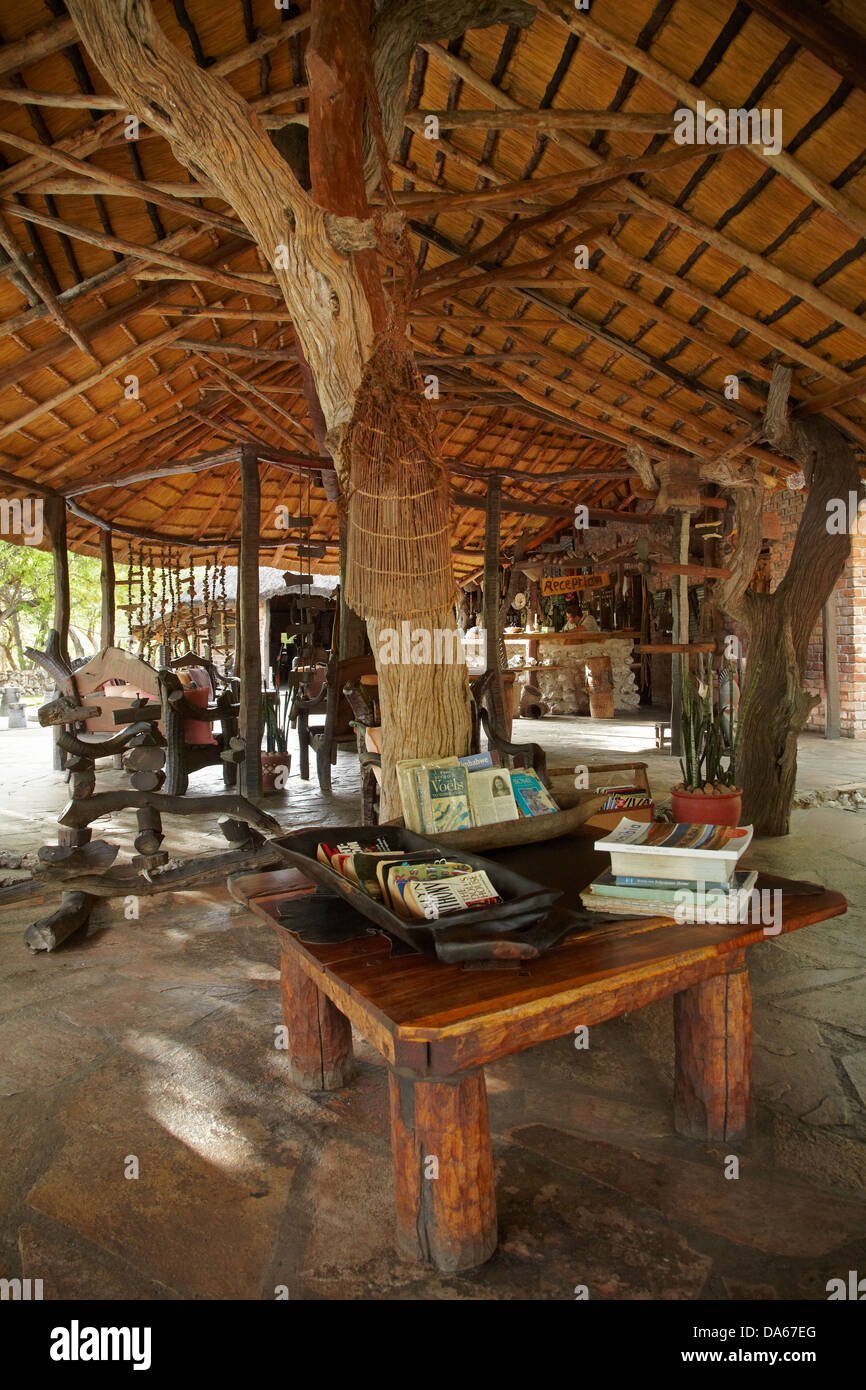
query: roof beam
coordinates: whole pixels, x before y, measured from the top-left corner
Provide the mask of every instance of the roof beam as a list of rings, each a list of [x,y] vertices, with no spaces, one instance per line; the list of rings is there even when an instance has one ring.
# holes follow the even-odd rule
[[[281,298],[281,292],[270,276],[258,280],[203,267],[200,263],[191,261],[157,250],[153,245],[145,244],[138,245],[104,233],[98,233],[36,211],[8,199],[0,199],[0,210],[20,218],[106,250],[116,251],[145,262],[163,266],[173,271],[242,293],[264,295],[274,298]]]
[[[82,395],[109,376],[122,370],[134,361],[171,345],[184,329],[179,325],[154,338],[139,343],[83,380],[74,382],[47,400],[36,405],[23,415],[0,425],[0,440],[25,429],[32,423],[78,395]],[[51,440],[45,440],[44,444],[50,444]]]
[[[428,120],[435,119],[440,129],[528,130],[535,132],[547,132],[561,128],[652,133],[674,133],[675,119],[671,113],[656,114],[605,110],[599,111],[564,109],[548,109],[533,111],[445,110],[424,110],[406,111],[404,118],[405,127],[415,132],[424,132]]]
[[[620,179],[635,173],[661,171],[698,157],[706,157],[706,148],[694,146],[682,146],[674,149],[635,157],[626,157],[601,163],[596,169],[572,170],[551,176],[503,183],[492,189],[457,194],[447,193],[432,197],[396,193],[395,198],[398,208],[415,216],[434,216],[447,211],[481,209],[528,198],[565,188],[585,189],[599,184],[612,185]]]
[[[78,484],[61,490],[63,496],[69,498],[108,488],[116,488],[154,479],[177,475],[190,474],[217,468],[229,463],[237,462],[240,456],[240,447],[231,447],[216,453],[210,453],[177,460],[145,470],[117,474],[94,482]]]
[[[0,74],[18,71],[63,48],[70,46],[78,41],[78,33],[73,20],[67,17],[39,28],[18,41],[5,44],[0,47]]]
[[[747,0],[749,7],[794,40],[828,66],[847,82],[866,91],[866,44],[861,35],[830,9],[811,0],[799,0],[793,5],[790,0]]]
[[[194,221],[215,226],[231,234],[252,240],[251,234],[241,222],[181,200],[163,192],[145,180],[134,181],[92,165],[83,160],[1,129],[0,142],[22,151],[31,153],[94,181],[94,185],[88,192],[97,194],[96,184],[100,184],[109,195],[115,190],[125,196],[136,196],[148,202],[178,213]]]
[[[26,256],[7,227],[4,220],[0,216],[0,245],[42,302],[57,325],[79,350],[86,355],[93,357],[93,351],[84,337],[68,317],[61,306],[57,297],[39,267]]]
[[[643,210],[659,217],[668,225],[676,225],[698,241],[712,246],[730,258],[735,266],[744,266],[825,314],[830,321],[842,324],[862,338],[866,338],[866,321],[804,280],[775,265],[764,257],[750,251],[740,243],[704,224],[670,203],[664,197],[625,179],[616,189]],[[424,44],[424,48],[448,69],[501,108],[521,110],[520,104],[474,70],[470,63],[437,44]],[[605,162],[595,151],[566,134],[553,131],[552,138],[559,147],[574,157],[580,165],[602,166]],[[471,160],[472,166],[478,172],[477,161]]]
[[[563,0],[539,0],[540,4],[551,14],[561,20],[572,33],[588,42],[669,93],[678,101],[695,109],[699,100],[708,105],[722,105],[727,109],[731,102],[719,102],[706,90],[680,77],[637,46],[630,44],[603,28],[593,19],[579,14]],[[749,153],[831,213],[859,236],[866,236],[866,211],[782,150],[776,154],[765,153],[761,145],[749,145]],[[701,147],[703,155],[719,153],[724,147]]]

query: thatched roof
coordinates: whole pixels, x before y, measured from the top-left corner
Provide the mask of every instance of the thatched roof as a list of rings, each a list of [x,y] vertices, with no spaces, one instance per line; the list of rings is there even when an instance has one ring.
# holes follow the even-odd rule
[[[626,449],[638,439],[650,455],[685,454],[699,466],[748,439],[760,417],[774,360],[794,367],[792,399],[802,411],[820,409],[866,445],[866,173],[866,9],[837,0],[789,7],[781,0],[593,0],[589,14],[562,0],[541,0],[531,27],[470,29],[460,41],[417,49],[409,82],[409,113],[392,174],[397,200],[414,203],[411,226],[420,272],[412,324],[423,373],[439,376],[438,416],[454,489],[454,543],[459,573],[480,564],[485,473],[506,468],[505,540],[531,528],[537,540],[561,529],[578,499],[601,511],[630,512],[635,504]],[[307,539],[329,546],[317,570],[336,566],[337,506],[325,494],[295,357],[292,329],[269,269],[230,210],[176,162],[166,141],[142,125],[137,141],[124,139],[124,119],[60,7],[23,0],[2,19],[0,225],[0,457],[4,489],[48,487],[69,497],[71,546],[94,552],[100,522],[189,547],[235,545],[239,524],[238,449],[254,439],[264,446],[262,536],[274,565],[296,563],[298,551],[275,523],[277,506],[314,518]],[[225,77],[272,127],[303,114],[307,93],[303,56],[308,22],[263,0],[155,0],[157,18],[181,50]],[[672,114],[699,99],[724,107],[781,110],[784,153],[706,145],[684,151],[673,140]],[[583,205],[484,250],[516,216],[525,220],[576,196],[601,164],[619,175]],[[791,467],[754,441],[732,455],[779,479]],[[561,175],[554,186],[473,202],[453,197]],[[423,114],[441,112],[439,139],[425,139]],[[589,269],[574,269],[574,246],[589,246]],[[739,399],[725,398],[729,375],[739,378]],[[55,94],[22,105],[22,92]],[[443,269],[460,256],[450,288]],[[612,113],[589,122],[574,112]]]

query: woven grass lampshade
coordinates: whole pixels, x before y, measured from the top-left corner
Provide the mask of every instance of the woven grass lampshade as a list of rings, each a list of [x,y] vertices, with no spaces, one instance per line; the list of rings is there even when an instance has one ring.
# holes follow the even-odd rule
[[[425,406],[420,379],[410,354],[388,337],[382,337],[369,361],[356,398],[355,413],[347,442],[350,482],[347,494],[346,602],[364,618],[389,619],[440,613],[455,599],[451,562],[448,484],[436,431]]]

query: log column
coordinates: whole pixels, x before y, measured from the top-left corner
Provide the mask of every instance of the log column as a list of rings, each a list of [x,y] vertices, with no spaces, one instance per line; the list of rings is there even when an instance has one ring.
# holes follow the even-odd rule
[[[398,1245],[405,1255],[428,1262],[446,1273],[476,1267],[491,1257],[498,1243],[492,1157],[484,1075],[480,1069],[445,1081],[412,1078],[390,1072],[391,1137],[395,1176]]]
[[[262,791],[260,746],[262,734],[261,699],[262,691],[262,671],[259,620],[259,544],[261,492],[257,452],[244,447],[241,459],[242,500],[236,619],[238,626],[237,650],[239,658],[240,696],[239,732],[245,743],[244,761],[239,766],[238,791],[249,797],[261,796]]]
[[[115,576],[111,529],[100,531],[101,573],[101,628],[100,645],[102,650],[115,644]]]
[[[69,661],[70,592],[67,543],[66,504],[62,497],[47,497],[44,501],[44,517],[52,551],[54,592],[53,639],[49,639],[51,654],[68,668]],[[58,744],[59,727],[54,727],[53,766],[55,770],[64,770],[65,758]]]
[[[687,675],[689,667],[689,657],[686,653],[681,656],[676,655],[672,658],[671,711],[671,756],[683,756],[682,720],[683,698],[683,682]],[[682,574],[673,579],[671,587],[672,609],[672,644],[689,644],[688,593],[688,575]],[[683,566],[688,565],[689,555],[690,514],[683,510],[680,520],[678,563]]]
[[[823,640],[823,661],[826,709],[825,722],[825,739],[838,739],[841,735],[841,702],[837,623],[836,618],[836,591],[832,590],[824,605],[822,630]]]
[[[348,1020],[317,987],[299,966],[284,951],[281,956],[281,987],[283,1016],[288,1035],[288,1050],[291,1080],[300,1089],[311,1092],[336,1090],[345,1086],[355,1073],[351,1027]]]
[[[674,996],[675,1050],[675,1124],[678,1131],[688,1137],[716,1142],[731,1142],[744,1137],[748,1129],[752,1038],[751,997],[744,952],[738,954],[733,970],[698,983]]]
[[[485,536],[483,590],[483,620],[486,643],[486,669],[491,678],[488,688],[489,707],[496,732],[509,739],[510,732],[506,718],[499,617],[499,564],[501,519],[502,481],[500,477],[493,477],[489,480],[485,505]]]

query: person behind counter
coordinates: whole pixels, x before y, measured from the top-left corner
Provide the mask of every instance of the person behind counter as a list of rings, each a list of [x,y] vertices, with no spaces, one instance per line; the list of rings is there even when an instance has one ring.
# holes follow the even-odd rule
[[[566,605],[566,620],[563,627],[563,631],[570,631],[579,630],[589,632],[596,632],[600,630],[597,622],[589,611],[584,612],[579,602],[573,601]]]

